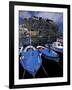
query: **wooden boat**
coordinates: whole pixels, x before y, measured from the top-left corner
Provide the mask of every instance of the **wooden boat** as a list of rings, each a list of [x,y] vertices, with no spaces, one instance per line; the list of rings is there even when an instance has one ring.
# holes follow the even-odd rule
[[[38,50],[37,50],[32,46],[27,46],[21,53],[20,62],[23,68],[28,72],[29,72],[34,78],[37,71],[38,71],[41,66],[42,62],[42,59],[40,58]]]
[[[57,53],[49,48],[48,48],[41,46],[37,46],[37,48],[39,51],[40,55],[41,55],[46,58],[50,60],[55,60],[53,61],[59,62],[59,57]]]

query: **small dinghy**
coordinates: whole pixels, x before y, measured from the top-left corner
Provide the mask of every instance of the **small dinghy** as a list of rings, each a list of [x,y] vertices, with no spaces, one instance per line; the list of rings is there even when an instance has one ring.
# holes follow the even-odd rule
[[[41,46],[37,46],[37,48],[39,51],[41,55],[50,60],[55,60],[53,61],[59,62],[59,57],[57,53],[49,48],[48,48]]]
[[[38,50],[36,50],[33,46],[29,45],[31,46],[27,46],[21,53],[20,62],[22,66],[24,69],[25,70],[28,72],[30,73],[28,74],[31,74],[34,78],[35,76],[35,75],[41,66],[42,64],[42,59],[40,58]]]

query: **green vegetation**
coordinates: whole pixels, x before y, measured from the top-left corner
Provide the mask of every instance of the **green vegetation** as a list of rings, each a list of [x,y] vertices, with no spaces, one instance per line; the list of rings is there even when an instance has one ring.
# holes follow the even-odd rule
[[[48,40],[52,41],[56,40],[57,37],[62,36],[62,33],[58,32],[58,30],[57,26],[53,20],[48,19],[44,19],[41,17],[38,18],[37,16],[37,18],[33,17],[31,18],[24,18],[24,26],[29,29],[27,30],[30,31],[33,33],[34,32],[32,31],[36,31],[37,34],[35,36],[33,35],[31,35],[33,45],[34,44],[44,43],[42,44],[47,43]],[[37,32],[38,30],[38,34]],[[35,34],[35,32],[34,33]]]

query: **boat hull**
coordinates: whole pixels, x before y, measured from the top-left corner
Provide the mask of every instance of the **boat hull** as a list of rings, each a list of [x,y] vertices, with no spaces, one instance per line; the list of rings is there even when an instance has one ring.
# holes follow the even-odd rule
[[[44,54],[42,54],[42,57],[46,59],[56,61],[54,62],[59,62],[59,57],[51,57]]]
[[[36,74],[40,67],[42,63],[42,61],[39,55],[39,53],[36,49],[36,51],[33,51],[23,52],[21,56],[22,58],[20,61],[21,64],[24,69],[34,76]]]
[[[50,49],[46,48],[42,50],[39,50],[39,51],[43,57],[47,58],[45,59],[53,60],[57,62],[59,62],[59,55],[54,51]]]
[[[55,51],[63,54],[63,49],[59,49],[54,47],[50,47],[51,49]]]

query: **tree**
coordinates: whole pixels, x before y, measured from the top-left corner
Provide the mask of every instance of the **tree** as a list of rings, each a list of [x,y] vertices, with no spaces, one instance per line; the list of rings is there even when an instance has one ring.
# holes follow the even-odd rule
[[[49,19],[44,19],[41,17],[39,17],[39,21],[37,18],[37,20],[32,18],[28,18],[24,20],[24,23],[26,27],[27,27],[29,31],[38,31],[39,32],[36,37],[32,37],[31,35],[32,43],[36,43],[35,44],[40,42],[41,43],[46,43],[48,39],[49,40],[55,40],[57,37],[62,35],[62,33],[58,32],[58,28],[54,21]]]

